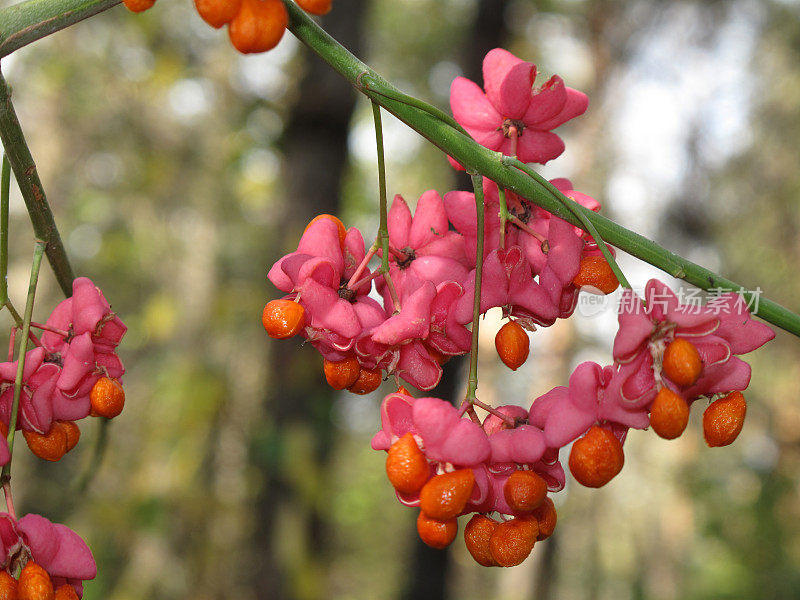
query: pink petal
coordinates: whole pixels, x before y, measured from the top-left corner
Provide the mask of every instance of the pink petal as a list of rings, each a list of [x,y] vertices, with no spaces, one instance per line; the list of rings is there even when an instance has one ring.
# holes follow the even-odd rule
[[[517,152],[517,156],[522,162],[529,163],[533,162],[544,164],[550,160],[555,158],[562,154],[565,148],[564,142],[559,136],[549,131],[542,131],[531,129],[525,129],[518,139]]]
[[[561,77],[554,75],[540,88],[534,89],[532,98],[522,120],[526,125],[533,126],[537,129],[543,129],[537,124],[550,120],[561,112],[567,100],[567,96],[566,87]]]
[[[532,88],[536,75],[536,67],[531,63],[523,61],[504,49],[497,48],[490,51],[483,60],[483,70],[484,86],[487,98],[504,118],[520,119],[525,113],[531,100]]]
[[[412,216],[409,208],[402,196],[398,194],[394,199],[387,215],[390,242],[394,247],[402,250],[409,245],[409,234],[412,224]]]
[[[463,77],[457,77],[451,85],[450,96],[451,109],[457,122],[467,129],[481,131],[485,133],[491,132],[502,126],[503,117],[491,104],[481,88],[473,82]]]
[[[559,113],[550,119],[540,122],[536,124],[537,129],[544,130],[551,130],[559,126],[573,118],[583,114],[588,109],[588,97],[583,93],[574,89],[567,87],[566,92],[567,97],[564,105]]]

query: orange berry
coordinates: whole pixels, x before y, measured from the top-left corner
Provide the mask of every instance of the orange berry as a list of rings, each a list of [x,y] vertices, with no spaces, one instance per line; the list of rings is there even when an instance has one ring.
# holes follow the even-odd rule
[[[659,391],[651,406],[650,413],[650,424],[656,434],[665,439],[674,439],[680,436],[687,427],[690,411],[689,405],[684,398],[666,387],[662,387]]]
[[[382,379],[382,374],[381,369],[377,368],[372,370],[361,368],[358,376],[355,382],[350,386],[347,389],[352,392],[361,395],[370,393],[375,390],[380,386]]]
[[[725,398],[719,399],[710,404],[703,414],[703,429],[705,441],[709,447],[718,447],[730,445],[738,436],[742,429],[746,414],[747,405],[743,394],[738,391],[729,393]]]
[[[605,294],[609,294],[616,290],[619,285],[619,281],[606,260],[603,256],[585,256],[581,260],[578,274],[573,278],[573,283],[576,287],[581,288],[585,286],[590,286],[599,290]]]
[[[508,567],[519,565],[530,555],[538,535],[538,524],[535,518],[515,518],[498,524],[489,541],[489,549],[492,557],[499,566]]]
[[[315,222],[322,219],[328,219],[334,222],[337,226],[340,245],[342,249],[344,248],[347,231],[344,225],[341,220],[337,217],[333,215],[327,214],[320,214],[312,219],[306,227],[304,232]]]
[[[66,452],[71,451],[78,443],[81,434],[78,425],[72,421],[53,421],[53,427],[58,427],[63,431],[66,437]]]
[[[589,430],[584,436],[573,443],[569,459],[569,468],[575,479],[584,486],[596,488],[601,487],[607,483],[621,471],[624,463],[624,455],[621,443],[610,430],[594,425]]]
[[[531,471],[525,470],[516,470],[508,479],[504,485],[504,494],[506,502],[513,511],[525,513],[530,512],[537,508],[545,499],[547,492],[547,485],[543,478]]]
[[[0,422],[0,433],[3,437],[7,437],[8,435],[8,426],[5,422],[1,421]]]
[[[125,394],[121,383],[116,379],[105,377],[101,377],[95,384],[92,389],[90,394],[91,408],[91,415],[109,418],[113,418],[119,415],[123,411],[125,400]]]
[[[351,386],[355,383],[358,378],[361,369],[357,359],[353,356],[340,361],[335,362],[324,359],[323,366],[323,370],[328,383],[334,390],[342,390]]]
[[[389,481],[398,492],[406,494],[413,494],[420,491],[425,484],[430,478],[430,466],[424,454],[419,448],[411,432],[404,435],[389,448],[386,461],[386,471]]]
[[[407,388],[404,386],[400,385],[396,393],[402,394],[410,396],[411,395]]]
[[[442,521],[446,521],[459,515],[466,505],[472,493],[475,481],[474,475],[471,469],[467,468],[437,475],[430,479],[422,488],[420,492],[420,508],[429,517]]]
[[[471,555],[477,563],[483,566],[497,566],[497,564],[492,556],[489,545],[490,538],[498,526],[498,522],[482,514],[475,514],[470,520],[466,526],[464,532],[465,545]]]
[[[29,561],[22,570],[18,582],[18,600],[54,600],[54,592],[52,582],[46,570],[34,561]]]
[[[550,537],[554,532],[557,522],[557,514],[552,498],[546,497],[542,504],[532,512],[532,516],[536,518],[538,523],[538,533],[537,540],[540,541]]]
[[[17,580],[12,577],[6,570],[0,570],[0,600],[18,600],[18,585]]]
[[[305,325],[305,309],[299,303],[289,300],[281,299],[273,300],[266,304],[262,314],[262,323],[266,331],[272,338],[279,339],[287,339],[296,335],[302,330]]]
[[[417,530],[421,540],[427,545],[437,549],[444,549],[453,542],[457,534],[458,528],[457,519],[453,518],[443,521],[436,520],[429,517],[420,511],[417,521]]]
[[[323,15],[329,13],[332,7],[332,0],[297,0],[297,4],[305,11],[315,15]]]
[[[509,321],[503,325],[496,335],[495,340],[495,344],[498,355],[504,364],[512,370],[517,370],[527,360],[529,353],[529,337],[521,325],[515,321]]]
[[[226,24],[231,22],[239,12],[241,5],[241,0],[195,0],[195,5],[198,12],[202,19],[214,28],[219,28]]]
[[[229,25],[229,35],[232,45],[242,54],[264,52],[275,47],[281,39],[288,23],[288,14],[282,0],[242,0],[241,8]]]
[[[155,0],[123,0],[124,5],[131,11],[135,13],[142,12],[151,8],[155,4]]]
[[[59,427],[54,422],[47,434],[40,434],[36,432],[23,430],[23,435],[31,452],[38,457],[53,462],[59,461],[67,451],[67,436],[65,430]]]
[[[697,350],[693,344],[684,338],[676,338],[667,345],[663,355],[662,364],[663,373],[678,386],[687,387],[694,384],[700,376],[702,369],[702,360]]]
[[[55,592],[54,600],[80,600],[72,585],[64,583]]]
[[[426,349],[433,360],[437,362],[440,366],[445,364],[450,360],[451,356],[442,353],[436,349],[426,345]]]

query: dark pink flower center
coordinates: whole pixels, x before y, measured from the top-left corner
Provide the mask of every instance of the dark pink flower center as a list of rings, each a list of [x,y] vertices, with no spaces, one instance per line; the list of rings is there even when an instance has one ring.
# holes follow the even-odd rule
[[[404,247],[401,251],[406,257],[401,259],[399,257],[397,260],[397,264],[400,269],[406,269],[416,258],[416,254],[413,248],[409,247]]]
[[[516,134],[518,137],[522,135],[525,128],[524,122],[520,120],[507,118],[503,120],[502,129],[503,133],[506,138],[511,138],[511,129],[512,127],[516,129]]]

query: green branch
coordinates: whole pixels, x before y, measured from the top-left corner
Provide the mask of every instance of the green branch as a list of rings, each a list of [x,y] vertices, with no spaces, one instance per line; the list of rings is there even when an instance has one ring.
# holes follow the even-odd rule
[[[29,149],[11,100],[11,91],[0,73],[0,138],[16,178],[28,211],[36,237],[46,243],[46,254],[62,290],[67,297],[72,296],[72,283],[74,275],[49,205],[32,156]]]
[[[542,208],[585,230],[585,225],[563,204],[570,201],[558,191],[554,192],[517,169],[503,164],[501,154],[481,146],[427,111],[367,89],[360,82],[366,76],[382,88],[393,90],[392,86],[328,35],[290,0],[284,0],[290,16],[289,30],[298,38],[359,90],[426,138],[470,171],[478,172],[506,188],[530,200]],[[766,321],[800,337],[800,316],[765,298],[756,297],[757,293],[744,290],[743,286],[669,251],[658,244],[584,207],[578,208],[606,242],[657,267],[672,276],[686,281],[704,290],[741,291],[744,298],[757,308],[753,312]]]
[[[0,58],[8,55],[24,46],[119,4],[121,0],[29,0],[0,10]]]
[[[483,178],[477,174],[472,174],[471,178],[473,186],[476,206],[476,223],[477,233],[476,256],[476,265],[474,285],[473,314],[471,337],[471,343],[468,384],[465,400],[471,403],[475,403],[478,380],[479,326],[480,318],[480,309],[482,294],[482,278],[484,254],[484,207]]]

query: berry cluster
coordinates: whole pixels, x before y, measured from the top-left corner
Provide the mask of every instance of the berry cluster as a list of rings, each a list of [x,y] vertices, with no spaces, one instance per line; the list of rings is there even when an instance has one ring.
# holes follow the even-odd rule
[[[227,25],[230,41],[237,50],[244,54],[265,52],[275,47],[280,41],[288,24],[288,14],[282,0],[194,0],[197,11],[206,23],[217,29]],[[297,0],[298,5],[304,10],[315,15],[326,15],[332,8],[332,0]],[[151,8],[157,0],[123,0],[126,7],[133,12],[142,12]]]
[[[475,320],[475,294],[480,293],[478,314],[499,306],[506,321],[495,338],[497,353],[508,368],[517,370],[529,356],[529,332],[572,315],[581,290],[608,295],[620,282],[593,237],[486,178],[481,187],[484,230],[479,232],[475,193],[454,190],[441,196],[432,190],[421,195],[413,214],[402,196],[396,196],[387,214],[388,247],[376,242],[367,250],[362,234],[331,215],[320,215],[307,226],[296,251],[277,260],[267,276],[286,296],[265,305],[262,324],[272,337],[283,339],[299,334],[322,354],[324,375],[331,387],[365,394],[378,388],[383,374],[393,377],[400,389],[384,399],[381,409],[382,428],[372,440],[372,448],[387,451],[386,472],[402,504],[419,507],[418,532],[427,544],[442,549],[456,538],[458,516],[475,513],[464,530],[466,546],[479,565],[512,566],[524,561],[537,541],[552,535],[557,516],[549,495],[563,489],[566,477],[558,455],[571,443],[568,465],[575,480],[588,487],[602,487],[618,474],[624,465],[623,444],[629,429],[652,429],[663,438],[674,439],[686,429],[691,403],[700,398],[716,399],[703,414],[704,435],[710,447],[731,444],[741,429],[747,407],[741,392],[750,382],[750,367],[737,356],[758,348],[775,335],[769,327],[753,320],[741,295],[727,292],[702,305],[682,304],[665,284],[651,279],[642,300],[629,289],[623,291],[611,366],[583,362],[570,376],[568,386],[559,386],[534,400],[528,411],[518,406],[489,407],[469,395],[459,408],[437,398],[413,398],[401,385],[401,380],[426,392],[438,385],[446,359],[470,352]],[[456,119],[480,144],[528,162],[545,162],[561,154],[565,145],[552,129],[587,110],[587,98],[555,76],[540,88],[533,88],[536,67],[496,48],[483,60],[485,91],[463,77],[453,81],[450,101]],[[561,178],[550,183],[584,207],[597,212],[599,204]],[[384,259],[383,266],[371,272],[367,264],[376,254]],[[482,422],[473,407],[483,407],[490,413]],[[477,293],[475,285],[481,265],[482,279]]]
[[[30,334],[36,347],[26,353],[16,428],[21,429],[31,451],[44,460],[57,461],[77,444],[81,432],[75,422],[90,415],[111,419],[121,413],[124,405],[124,393],[120,381],[125,369],[115,351],[127,328],[112,310],[99,289],[87,278],[78,278],[73,283],[73,295],[58,304],[44,325],[37,325],[42,331],[41,340]],[[0,429],[7,433],[11,418],[17,361],[0,363]],[[4,435],[0,440],[0,464],[5,464],[10,459]]]
[[[53,523],[40,515],[28,514],[17,521],[8,513],[0,513],[0,598],[26,600],[76,600],[83,596],[83,581],[96,577],[96,564],[89,548],[75,532],[63,525]],[[17,580],[9,573],[20,573]]]

